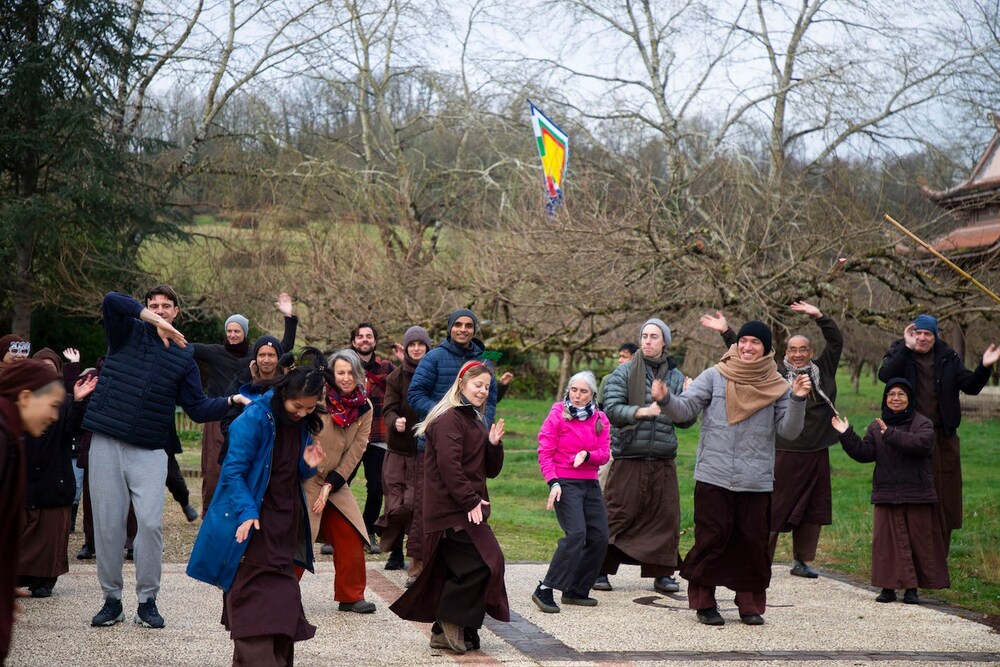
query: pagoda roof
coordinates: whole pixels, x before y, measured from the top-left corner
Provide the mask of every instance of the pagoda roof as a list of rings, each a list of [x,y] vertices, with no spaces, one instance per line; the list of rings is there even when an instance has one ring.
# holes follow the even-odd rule
[[[925,183],[921,185],[921,191],[927,199],[946,209],[960,209],[979,208],[991,203],[1000,201],[1000,117],[991,113],[989,117],[994,124],[997,130],[985,151],[966,181],[953,187],[941,190],[934,190]]]

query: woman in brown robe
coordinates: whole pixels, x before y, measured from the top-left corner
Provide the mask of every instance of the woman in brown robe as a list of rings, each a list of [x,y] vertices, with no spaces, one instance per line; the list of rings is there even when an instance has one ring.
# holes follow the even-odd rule
[[[471,361],[464,364],[451,388],[416,429],[417,436],[426,436],[423,517],[426,561],[424,569],[414,584],[389,608],[403,619],[432,623],[431,648],[447,648],[459,654],[478,647],[478,632],[486,613],[501,621],[509,621],[509,609],[504,580],[504,559],[499,544],[487,522],[490,511],[486,479],[496,477],[503,466],[503,419],[487,428],[482,411],[488,397],[492,378],[491,370],[482,361]]]
[[[60,407],[65,397],[65,390],[56,372],[45,362],[30,359],[11,365],[0,372],[0,544],[5,545],[0,551],[0,664],[4,663],[9,651],[14,617],[15,587],[19,556],[20,523],[25,487],[24,455],[22,440],[25,432],[34,436],[41,436],[50,425],[58,419]]]
[[[286,667],[293,665],[294,642],[313,638],[316,629],[305,618],[294,564],[312,569],[312,553],[308,538],[307,510],[300,480],[312,476],[323,454],[318,446],[310,443],[322,424],[315,411],[323,396],[326,378],[323,368],[300,367],[272,382],[274,388],[255,399],[231,426],[228,456],[224,462],[216,494],[197,537],[187,568],[188,576],[219,586],[224,591],[222,621],[234,642],[233,666]]]
[[[872,553],[872,584],[882,589],[875,601],[885,603],[896,601],[896,589],[905,589],[903,601],[908,604],[919,604],[917,588],[948,588],[950,583],[944,542],[940,531],[932,459],[935,443],[935,431],[931,420],[916,412],[912,386],[904,378],[894,378],[887,383],[882,402],[882,416],[870,424],[863,439],[856,434],[845,419],[834,417],[832,423],[846,452],[855,460],[864,463],[874,462],[872,502],[874,506]]]

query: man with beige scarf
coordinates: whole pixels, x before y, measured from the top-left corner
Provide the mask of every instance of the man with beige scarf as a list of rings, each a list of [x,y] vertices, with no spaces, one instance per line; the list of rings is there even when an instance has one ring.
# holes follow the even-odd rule
[[[809,375],[798,375],[790,386],[778,371],[774,359],[771,330],[763,322],[749,321],[738,331],[738,342],[729,348],[718,364],[700,374],[681,395],[675,395],[660,381],[652,386],[652,398],[663,405],[663,412],[675,421],[688,421],[703,413],[694,477],[696,481],[694,500],[695,544],[685,558],[680,574],[688,581],[689,607],[696,610],[698,621],[708,625],[725,624],[716,604],[715,587],[722,585],[735,591],[740,620],[747,625],[762,625],[771,573],[768,545],[776,434],[790,440],[798,436],[803,424],[807,396],[812,387]]]

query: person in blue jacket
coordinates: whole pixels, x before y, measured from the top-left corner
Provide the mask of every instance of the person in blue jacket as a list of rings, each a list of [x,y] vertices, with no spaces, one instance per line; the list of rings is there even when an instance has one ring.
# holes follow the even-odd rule
[[[464,364],[480,357],[485,350],[484,342],[474,337],[478,331],[478,320],[474,313],[467,309],[457,309],[449,317],[447,322],[448,334],[445,340],[425,355],[416,368],[407,392],[407,400],[422,420],[448,391]],[[492,424],[497,402],[497,383],[492,381],[485,409],[486,424]],[[423,442],[418,440],[418,452],[423,450]]]
[[[229,449],[221,470],[220,481],[194,545],[187,569],[187,575],[223,589],[222,621],[234,642],[233,665],[264,666],[293,664],[294,642],[313,638],[316,629],[305,618],[299,585],[294,569],[296,564],[312,571],[313,562],[306,502],[300,482],[313,476],[324,454],[312,438],[323,426],[317,411],[328,379],[322,367],[306,366],[294,369],[270,383],[270,388],[255,399],[229,429]]]

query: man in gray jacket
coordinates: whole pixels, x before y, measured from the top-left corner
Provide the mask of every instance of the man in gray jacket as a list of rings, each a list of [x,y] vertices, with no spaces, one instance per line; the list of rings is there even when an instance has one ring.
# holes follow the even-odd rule
[[[787,380],[778,372],[773,356],[771,330],[760,321],[745,323],[738,333],[738,342],[727,351],[718,364],[700,374],[681,396],[675,395],[661,382],[653,383],[652,398],[663,404],[663,412],[676,421],[685,421],[703,415],[696,460],[694,506],[695,544],[685,558],[680,574],[689,582],[688,593],[689,607],[696,610],[699,622],[709,625],[721,625],[725,622],[718,609],[714,591],[719,584],[735,591],[741,621],[748,625],[762,625],[771,570],[768,546],[776,435],[791,440],[800,435],[805,411],[805,399],[812,387],[808,374],[797,375],[790,390]]]
[[[680,506],[675,461],[677,446],[674,421],[662,413],[662,407],[650,396],[653,382],[667,383],[674,392],[681,392],[685,378],[668,353],[671,336],[670,328],[660,319],[651,318],[640,327],[640,348],[630,361],[619,366],[611,375],[605,388],[604,409],[612,426],[612,462],[605,490],[609,529],[609,542],[599,576],[593,587],[597,590],[612,590],[607,575],[616,573],[621,563],[641,565],[641,576],[654,578],[654,590],[664,593],[678,592],[680,586],[673,576],[679,565]],[[686,429],[693,423],[692,419],[676,425]]]

